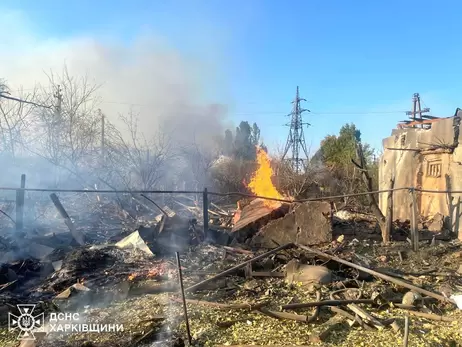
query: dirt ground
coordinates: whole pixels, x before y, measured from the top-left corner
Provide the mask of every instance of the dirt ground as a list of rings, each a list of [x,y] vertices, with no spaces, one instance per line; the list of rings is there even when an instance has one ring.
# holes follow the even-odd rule
[[[334,315],[327,306],[321,307],[318,318],[312,323],[301,322],[285,319],[276,319],[257,310],[208,307],[190,301],[187,306],[191,331],[196,346],[207,346],[248,344],[259,345],[366,346],[378,345],[387,346],[402,345],[405,315],[410,311],[398,308],[385,300],[381,305],[358,305],[382,322],[392,318],[397,322],[396,331],[390,328],[368,329],[351,325],[345,320],[339,320],[323,342],[313,342],[313,338],[327,329]],[[64,335],[54,332],[37,342],[36,346],[137,346],[172,345],[171,341],[179,337],[186,341],[186,330],[183,317],[183,309],[176,293],[162,293],[141,295],[117,301],[107,302],[98,308],[82,306],[78,308],[88,323],[115,324],[124,324],[124,331],[116,333],[75,333]],[[340,279],[346,272],[332,261],[324,261],[323,265],[328,266],[339,279],[325,285],[309,286],[298,283],[289,284],[282,278],[246,278],[240,274],[215,281],[211,286],[194,294],[188,294],[187,298],[228,305],[244,303],[250,305],[266,302],[266,309],[281,312],[281,306],[289,303],[317,301],[315,292],[320,291],[322,300],[327,300],[331,292],[347,286],[361,289],[362,297],[368,299],[378,294],[383,297],[402,296],[408,290],[378,279]],[[423,244],[419,253],[410,252],[408,243],[399,242],[384,246],[372,241],[356,241],[352,238],[337,255],[348,259],[357,258],[374,268],[390,272],[425,288],[448,294],[460,292],[462,288],[462,276],[455,273],[462,263],[462,247],[456,243]],[[418,310],[444,317],[452,322],[443,322],[410,315],[409,346],[462,346],[462,312],[453,305],[431,302]],[[223,251],[218,247],[201,245],[183,257],[186,287],[250,257],[245,255],[233,255],[223,260]],[[287,250],[256,265],[254,271],[270,267],[274,270],[281,271],[288,259],[295,258],[305,262],[319,264],[319,260],[299,250]],[[17,335],[4,328],[0,331],[1,346],[18,346]],[[308,316],[313,315],[313,308],[285,312]],[[329,245],[326,250],[338,247],[338,245]],[[66,308],[65,304],[58,302],[58,306]],[[171,282],[177,283],[177,279],[172,277]],[[173,266],[173,258],[167,261]],[[350,271],[349,276],[356,276]],[[202,272],[199,276],[194,272]]]

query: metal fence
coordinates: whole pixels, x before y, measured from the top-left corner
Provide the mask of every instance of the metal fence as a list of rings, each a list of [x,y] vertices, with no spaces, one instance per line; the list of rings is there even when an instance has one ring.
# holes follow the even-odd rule
[[[447,194],[462,194],[462,191],[444,191],[423,189],[412,187],[405,187],[379,190],[368,192],[311,198],[298,200],[290,199],[281,199],[255,195],[238,192],[230,192],[226,193],[212,192],[205,188],[201,191],[179,190],[107,190],[85,189],[59,189],[37,188],[26,188],[26,176],[23,174],[20,181],[20,187],[0,187],[0,191],[14,191],[16,195],[15,204],[16,217],[14,222],[17,230],[23,230],[25,195],[26,192],[32,192],[53,193],[49,196],[64,219],[70,219],[54,193],[119,194],[174,194],[197,195],[202,195],[204,232],[207,232],[209,228],[209,196],[217,196],[224,197],[235,196],[251,198],[257,198],[287,203],[300,203],[312,201],[332,201],[348,197],[366,196],[372,194],[377,194],[390,193],[398,191],[409,191],[411,198],[411,239],[414,250],[418,250],[418,212],[416,200],[416,192],[424,193]],[[386,212],[387,217],[391,218]]]

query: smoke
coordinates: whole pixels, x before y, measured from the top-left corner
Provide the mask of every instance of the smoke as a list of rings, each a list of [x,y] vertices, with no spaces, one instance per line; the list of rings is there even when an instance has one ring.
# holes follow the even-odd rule
[[[21,87],[27,90],[32,88],[38,83],[47,86],[49,82],[46,73],[61,74],[65,63],[70,76],[86,76],[93,82],[101,86],[98,91],[101,98],[101,109],[109,121],[120,128],[119,114],[127,114],[130,110],[139,117],[139,128],[147,138],[155,136],[160,129],[168,134],[174,143],[200,142],[204,146],[210,146],[210,138],[223,134],[227,111],[225,106],[207,102],[208,96],[206,90],[223,89],[223,85],[214,81],[214,76],[221,72],[213,69],[198,58],[192,58],[173,46],[161,35],[151,32],[144,32],[129,41],[121,42],[114,38],[104,39],[87,35],[74,36],[66,38],[40,37],[34,34],[33,27],[23,13],[3,10],[0,14],[0,20],[4,28],[8,27],[8,35],[3,35],[0,44],[0,77],[6,80],[12,94]],[[197,47],[197,51],[201,52],[201,47]]]

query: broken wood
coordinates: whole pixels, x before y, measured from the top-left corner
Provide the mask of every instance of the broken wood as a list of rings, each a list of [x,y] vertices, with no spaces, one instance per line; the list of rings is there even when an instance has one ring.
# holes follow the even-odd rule
[[[364,310],[355,304],[348,304],[347,307],[362,319],[369,322],[375,326],[380,328],[384,328],[384,324]]]
[[[129,296],[135,296],[147,294],[156,294],[170,292],[175,292],[179,289],[178,285],[170,283],[160,283],[156,281],[145,281],[136,283],[130,285]]]
[[[200,300],[186,299],[187,304],[196,305],[211,307],[216,308],[223,310],[250,310],[248,311],[256,310],[268,305],[270,302],[264,302],[252,304],[225,304],[219,303]],[[182,299],[176,298],[172,298],[172,301],[178,302],[182,302]]]
[[[375,302],[374,300],[370,299],[353,299],[349,300],[327,300],[314,302],[302,303],[297,303],[280,306],[284,310],[305,308],[321,306],[341,306],[349,304],[374,304]]]
[[[383,328],[385,325],[379,320],[354,303],[350,303],[346,305],[351,311],[353,311],[356,315],[355,320],[362,319],[358,322],[361,324],[363,320],[370,323],[376,327],[379,328]],[[353,289],[342,289],[330,293],[330,296],[331,300],[336,300],[336,299],[335,295],[342,292],[346,292],[346,296],[349,296],[348,292]],[[354,290],[358,292],[358,297],[354,299],[360,299],[361,293],[362,292],[358,289],[354,289]]]
[[[406,315],[405,318],[405,328],[403,342],[403,347],[408,347],[409,331],[409,324],[410,324],[409,320],[409,316]]]
[[[309,318],[305,315],[301,315],[284,312],[273,311],[262,308],[258,310],[257,311],[263,314],[272,318],[292,320],[302,322],[307,322]]]
[[[155,205],[164,215],[168,217],[168,213],[157,204],[156,202],[145,195],[143,194],[139,194],[143,197]]]
[[[248,265],[246,264],[251,264],[256,262],[267,257],[280,251],[294,246],[293,242],[283,245],[272,250],[255,257],[249,260],[239,264],[216,275],[210,278],[200,282],[192,286],[185,289],[186,292],[193,291],[198,289],[202,287],[206,284],[214,281],[220,278],[231,274],[238,270]]]
[[[332,333],[334,331],[338,330],[338,329],[343,323],[345,319],[346,318],[340,315],[336,315],[330,319],[322,326],[326,328],[321,333],[310,335],[310,342],[317,343],[321,343],[325,341]]]
[[[308,247],[301,245],[296,245],[300,248],[304,250],[317,255],[322,258],[329,259],[348,266],[369,274],[382,279],[412,290],[421,294],[432,297],[442,302],[455,304],[454,300],[451,299],[439,294],[420,288],[402,280],[380,273],[369,268],[358,265],[345,260],[336,256],[330,255],[313,248]]]
[[[374,331],[375,329],[363,322],[359,319],[356,317],[352,315],[348,312],[344,310],[334,306],[330,307],[329,307],[331,311],[340,315],[350,320],[350,321],[357,322],[360,326],[366,330],[370,331]]]
[[[408,313],[412,315],[424,318],[431,320],[443,322],[452,322],[457,320],[457,318],[446,317],[434,314],[421,312],[417,311],[409,310]]]
[[[227,246],[223,246],[223,248],[227,251],[234,253],[242,254],[247,255],[254,255],[254,252],[246,250],[239,248],[235,248]]]
[[[80,232],[76,229],[74,224],[69,216],[67,212],[61,203],[58,197],[55,193],[51,193],[50,197],[53,203],[63,219],[65,223],[69,229],[71,234],[76,242],[77,242],[81,245],[85,245],[85,239],[84,234]]]

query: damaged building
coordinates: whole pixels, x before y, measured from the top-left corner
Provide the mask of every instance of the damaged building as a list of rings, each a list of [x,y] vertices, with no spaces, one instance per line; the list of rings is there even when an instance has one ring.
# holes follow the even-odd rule
[[[452,117],[440,118],[430,116],[422,117],[418,120],[401,122],[391,135],[383,140],[383,153],[381,157],[379,169],[379,190],[390,189],[391,179],[394,178],[394,188],[411,187],[416,187],[416,199],[417,211],[421,217],[430,217],[439,216],[441,227],[453,231],[462,241],[462,227],[460,222],[462,194],[455,192],[462,191],[462,136],[460,132],[460,125],[462,110],[458,108]],[[398,190],[393,192],[393,220],[411,220],[411,196],[407,190]],[[387,194],[380,194],[380,208],[385,213],[387,209]],[[431,191],[449,191],[449,193],[436,193]]]

